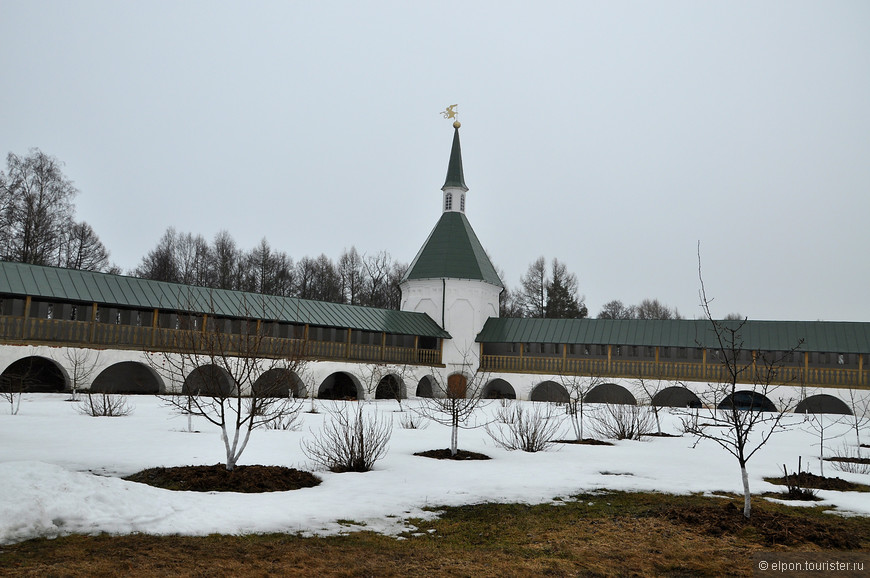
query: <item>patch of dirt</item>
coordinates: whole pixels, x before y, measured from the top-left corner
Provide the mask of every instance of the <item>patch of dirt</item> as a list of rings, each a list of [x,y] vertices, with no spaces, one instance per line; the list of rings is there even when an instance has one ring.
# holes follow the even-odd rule
[[[556,443],[571,444],[582,445],[612,446],[615,444],[609,442],[595,439],[591,438],[585,438],[581,440],[572,439],[556,440],[553,442]]]
[[[812,543],[824,549],[858,549],[861,545],[861,541],[852,531],[839,526],[836,519],[826,520],[819,520],[807,517],[799,517],[753,508],[751,518],[747,520],[742,513],[742,508],[730,501],[720,505],[674,507],[663,512],[666,518],[691,526],[705,534],[713,536],[738,535],[757,535],[762,542],[769,546],[778,545],[790,546],[799,544]]]
[[[448,447],[447,449],[430,450],[421,452],[417,452],[413,455],[424,457],[439,459],[464,460],[487,460],[491,459],[490,457],[480,453],[458,449],[456,455],[451,455],[451,451]]]
[[[793,474],[789,476],[790,481],[796,481],[798,486],[805,488],[842,491],[870,491],[870,486],[863,484],[846,481],[838,477],[825,477],[816,475],[809,472],[800,472],[798,475]],[[768,478],[763,478],[768,482],[780,485],[786,485],[784,477]]]
[[[848,457],[830,457],[825,459],[825,461],[836,462],[855,463],[857,464],[870,465],[870,458]]]
[[[182,491],[255,493],[292,490],[319,485],[323,481],[309,472],[278,466],[264,466],[260,465],[238,466],[229,472],[223,464],[197,466],[159,467],[144,470],[123,479],[165,489]]]
[[[671,434],[663,432],[661,433],[655,432],[653,433],[643,434],[644,437],[656,437],[675,438],[682,437],[681,435],[677,434]]]

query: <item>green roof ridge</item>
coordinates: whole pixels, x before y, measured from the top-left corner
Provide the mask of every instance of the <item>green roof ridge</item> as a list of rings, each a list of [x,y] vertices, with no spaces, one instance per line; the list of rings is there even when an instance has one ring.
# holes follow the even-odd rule
[[[440,328],[427,314],[245,292],[234,290],[201,287],[113,274],[0,261],[0,294],[30,296],[39,299],[86,303],[94,302],[107,306],[129,307],[136,309],[158,309],[234,317],[246,317],[317,326],[349,328],[358,330],[448,338],[449,334]]]
[[[504,286],[490,260],[464,214],[459,212],[444,212],[408,269],[402,281],[414,279],[447,278],[457,279],[480,280],[500,287]]]

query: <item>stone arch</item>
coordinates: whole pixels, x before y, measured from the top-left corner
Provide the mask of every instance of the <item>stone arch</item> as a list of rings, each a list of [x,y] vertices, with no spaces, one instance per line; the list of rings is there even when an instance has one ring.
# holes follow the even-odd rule
[[[123,394],[158,394],[165,391],[165,386],[162,379],[153,369],[142,363],[134,361],[124,361],[113,364],[102,371],[93,381],[90,388],[92,392]]]
[[[482,397],[486,399],[516,399],[516,392],[509,382],[503,379],[493,379],[487,383],[482,392]]]
[[[376,388],[375,395],[375,399],[406,399],[407,396],[404,383],[399,376],[392,374],[388,374],[380,380]]]
[[[726,396],[716,409],[724,410],[731,409],[733,405],[738,410],[774,412],[778,411],[776,407],[771,400],[761,393],[749,390],[741,390],[734,393],[732,401],[732,395]]]
[[[189,395],[201,395],[217,397],[223,397],[236,395],[238,391],[237,386],[231,376],[222,368],[216,365],[211,364],[207,364],[196,368],[185,378],[182,388],[182,394]]]
[[[29,356],[18,360],[9,365],[0,375],[0,391],[23,392],[62,392],[67,388],[68,380],[63,368],[51,359],[38,356]]]
[[[299,398],[307,396],[307,391],[301,378],[294,372],[286,368],[270,368],[259,376],[252,386],[253,391],[259,396],[264,397],[290,397]]]
[[[553,381],[544,381],[535,386],[530,393],[529,400],[534,401],[567,403],[570,397],[565,387],[560,384]]]
[[[434,388],[433,386],[435,382],[433,376],[423,376],[418,383],[416,391],[416,397],[433,398],[434,396]]]
[[[326,377],[318,389],[318,398],[322,399],[343,400],[347,399],[352,400],[364,399],[361,387],[357,379],[351,374],[344,372],[335,372]]]
[[[448,376],[447,385],[447,393],[450,398],[465,398],[467,395],[468,380],[466,376],[460,373],[455,373]]]
[[[702,404],[698,396],[686,387],[678,386],[671,386],[663,389],[654,396],[651,401],[652,405],[659,407],[692,408],[701,408]]]
[[[799,403],[795,409],[795,413],[827,414],[854,415],[849,407],[845,402],[838,398],[829,394],[816,394],[808,397]]]
[[[592,388],[586,395],[584,399],[585,403],[603,403],[627,405],[637,405],[637,401],[628,389],[620,385],[613,383],[602,383]]]

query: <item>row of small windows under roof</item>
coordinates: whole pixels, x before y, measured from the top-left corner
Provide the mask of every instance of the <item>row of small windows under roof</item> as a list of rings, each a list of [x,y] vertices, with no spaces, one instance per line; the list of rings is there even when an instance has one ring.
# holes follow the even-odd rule
[[[656,349],[658,349],[658,360],[694,361],[699,362],[704,360],[704,348],[634,346],[595,344],[516,343],[515,343],[483,343],[483,355],[519,356],[521,351],[523,356],[558,357],[563,356],[563,346],[565,356],[573,358],[591,357],[598,358],[635,358],[643,360],[656,360]],[[868,360],[870,356],[850,353],[828,352],[813,352],[791,351],[787,352],[767,351],[755,351],[756,359],[763,357],[768,360],[789,365],[802,365],[807,361],[812,364],[830,364],[848,367],[858,367],[860,358]],[[752,361],[753,351],[742,349],[739,353],[739,361]],[[707,361],[718,361],[719,350],[708,350]]]

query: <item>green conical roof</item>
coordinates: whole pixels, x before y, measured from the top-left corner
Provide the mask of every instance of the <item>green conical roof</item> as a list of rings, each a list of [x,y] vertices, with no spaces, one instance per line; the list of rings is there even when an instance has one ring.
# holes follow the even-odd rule
[[[500,287],[504,286],[465,215],[459,212],[444,212],[402,280],[442,278],[480,280]]]
[[[445,182],[442,189],[449,187],[456,187],[468,190],[464,180],[464,175],[461,155],[461,151],[459,135],[459,127],[454,124],[454,135],[447,173]]]

